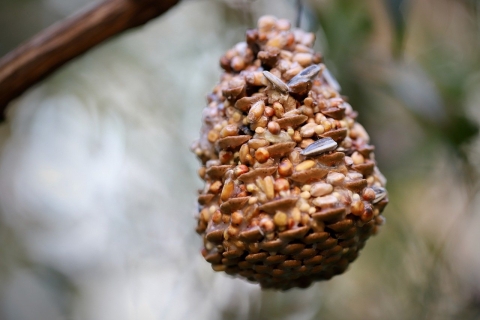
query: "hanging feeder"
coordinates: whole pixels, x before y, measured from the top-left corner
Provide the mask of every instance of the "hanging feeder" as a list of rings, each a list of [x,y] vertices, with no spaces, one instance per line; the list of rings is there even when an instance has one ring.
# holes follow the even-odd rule
[[[191,148],[202,164],[199,174],[205,183],[197,198],[199,204],[197,233],[203,237],[202,254],[215,271],[224,272],[260,284],[262,288],[286,290],[295,287],[307,287],[314,281],[327,280],[345,271],[356,258],[370,236],[376,234],[384,219],[381,213],[388,202],[385,179],[376,166],[373,147],[365,130],[356,120],[357,114],[339,93],[340,87],[322,63],[322,55],[313,51],[314,35],[292,27],[287,20],[264,16],[259,19],[257,29],[247,31],[245,42],[238,43],[219,60],[224,72],[208,98],[208,106],[204,109],[200,137]]]
[[[295,287],[308,287],[313,281],[326,280],[345,271],[369,237],[377,232],[384,219],[381,213],[388,202],[385,179],[376,166],[368,135],[361,125],[355,121],[357,114],[339,93],[340,87],[322,63],[321,55],[313,51],[314,34],[291,29],[289,21],[266,16],[259,20],[258,29],[247,31],[246,40],[228,51],[219,61],[224,72],[219,83],[208,97],[208,104],[203,113],[203,123],[200,139],[194,143],[193,150],[202,163],[199,173],[205,184],[198,197],[199,208],[197,232],[203,237],[204,245],[202,253],[214,270],[241,277],[267,288],[286,290]],[[140,25],[161,14],[176,4],[177,0],[162,1],[148,0],[105,0],[45,30],[0,60],[0,118],[10,101],[67,62],[112,36],[130,28]]]

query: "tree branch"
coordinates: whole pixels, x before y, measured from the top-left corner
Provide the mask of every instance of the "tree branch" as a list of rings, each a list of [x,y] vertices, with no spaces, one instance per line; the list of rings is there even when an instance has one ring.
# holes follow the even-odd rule
[[[25,43],[0,59],[0,117],[4,116],[5,110],[9,102],[20,95],[32,86],[52,73],[66,63],[107,39],[128,29],[139,26],[162,14],[179,2],[179,0],[104,0],[66,19],[55,24],[41,32]]]

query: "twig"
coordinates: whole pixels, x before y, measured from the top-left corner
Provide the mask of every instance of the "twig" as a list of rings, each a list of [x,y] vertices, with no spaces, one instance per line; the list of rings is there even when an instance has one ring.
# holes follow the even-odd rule
[[[52,73],[61,66],[107,39],[128,29],[142,25],[165,12],[179,2],[179,0],[104,0],[44,30],[22,45],[0,59],[0,117],[4,116],[5,110],[9,102],[32,86]]]

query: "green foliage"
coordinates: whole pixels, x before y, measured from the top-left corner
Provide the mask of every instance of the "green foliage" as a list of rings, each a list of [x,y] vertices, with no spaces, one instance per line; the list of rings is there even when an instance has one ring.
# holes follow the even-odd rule
[[[478,52],[479,42],[472,41],[469,47],[458,47],[430,24],[429,20],[412,22],[412,12],[418,9],[417,3],[405,0],[386,0],[382,9],[386,16],[387,25],[372,13],[372,7],[361,1],[350,1],[342,0],[325,2],[314,6],[319,24],[325,36],[324,52],[326,63],[337,77],[342,86],[342,93],[349,97],[349,101],[360,113],[360,119],[368,128],[376,123],[391,120],[381,118],[390,116],[389,112],[379,111],[400,106],[405,110],[430,139],[416,141],[419,146],[409,149],[412,154],[407,157],[428,156],[417,151],[427,147],[420,145],[436,141],[454,151],[455,155],[463,161],[466,167],[471,167],[470,161],[465,151],[465,145],[472,141],[478,134],[478,122],[467,115],[465,101],[468,94],[468,82],[480,69],[480,56],[471,52]],[[378,42],[375,32],[383,28],[391,30],[390,54],[378,53],[378,46],[389,46]],[[421,24],[424,39],[414,47],[417,51],[414,53],[405,46],[417,36],[417,30],[409,30],[411,23]],[[379,93],[394,104],[385,106],[385,101],[378,98]],[[478,3],[469,2],[470,7],[476,7]],[[476,18],[473,11],[469,11],[472,19]],[[411,138],[406,135],[398,140]],[[477,28],[475,35],[480,39]],[[379,152],[380,162],[383,154]],[[381,147],[392,148],[393,145]]]

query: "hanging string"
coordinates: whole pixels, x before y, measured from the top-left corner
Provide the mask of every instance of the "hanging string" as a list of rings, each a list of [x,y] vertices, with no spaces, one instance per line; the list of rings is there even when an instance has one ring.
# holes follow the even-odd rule
[[[296,22],[296,27],[299,28],[300,28],[301,24],[301,20],[303,8],[303,5],[302,0],[296,0],[297,13]]]
[[[253,19],[253,10],[252,5],[255,0],[241,0],[237,3],[237,7],[242,13],[242,19],[244,24],[248,27],[252,27]],[[298,29],[299,28],[301,27],[301,22],[304,8],[303,1],[301,0],[295,0],[295,5],[297,12],[296,17],[296,21],[295,25]]]
[[[253,10],[252,5],[255,0],[244,0],[245,2],[244,17],[245,25],[249,28],[253,27]]]
[[[240,22],[243,24],[245,28],[251,28],[253,19],[252,14],[253,16],[252,2],[255,0],[230,0],[226,2],[233,8],[238,11],[238,15],[240,18]]]
[[[243,24],[248,27],[250,23],[251,17],[251,4],[250,0],[243,0],[241,5],[241,9],[243,14]]]

